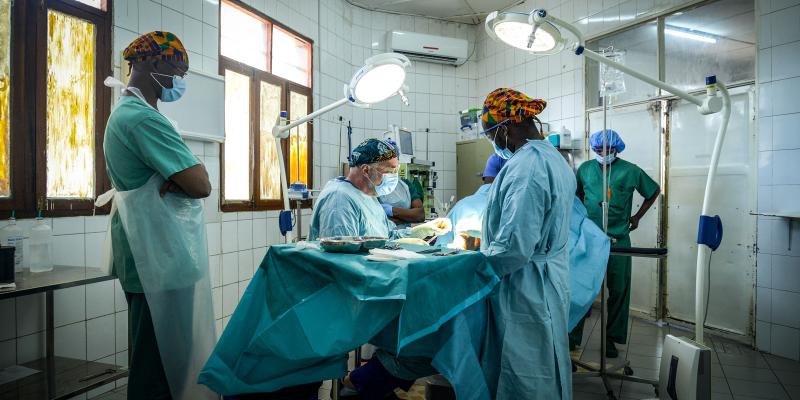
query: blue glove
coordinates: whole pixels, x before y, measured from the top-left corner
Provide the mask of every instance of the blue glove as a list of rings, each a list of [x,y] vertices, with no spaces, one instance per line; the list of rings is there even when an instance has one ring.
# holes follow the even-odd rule
[[[392,205],[388,204],[381,204],[385,212],[389,217],[393,216],[393,214]]]

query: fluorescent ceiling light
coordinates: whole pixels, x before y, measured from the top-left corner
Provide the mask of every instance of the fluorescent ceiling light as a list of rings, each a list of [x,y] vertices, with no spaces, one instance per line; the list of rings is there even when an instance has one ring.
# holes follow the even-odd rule
[[[713,44],[717,43],[717,39],[711,36],[692,32],[676,28],[670,27],[666,27],[664,33],[674,36],[702,42],[707,43]]]

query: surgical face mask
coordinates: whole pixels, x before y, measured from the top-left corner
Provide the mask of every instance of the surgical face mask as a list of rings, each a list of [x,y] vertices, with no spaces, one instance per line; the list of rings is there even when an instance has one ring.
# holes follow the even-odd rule
[[[506,148],[501,148],[496,144],[494,140],[489,139],[493,147],[496,154],[501,158],[507,160],[512,157],[514,153],[508,149],[507,145],[508,139],[507,128],[503,127],[505,128]],[[494,138],[497,139],[497,133]],[[498,127],[498,131],[499,129],[501,127]]]
[[[615,153],[612,153],[605,156],[597,155],[596,154],[595,158],[599,163],[608,165],[609,164],[613,163],[615,161],[616,157]]]
[[[186,90],[186,83],[185,79],[177,75],[170,76],[165,74],[155,73],[151,73],[151,77],[162,87],[161,95],[159,97],[161,101],[166,102],[172,102],[176,101],[182,97]],[[167,88],[162,85],[156,77],[156,75],[171,77],[172,81],[172,88]]]
[[[381,184],[380,184],[375,187],[375,191],[377,192],[378,196],[385,196],[391,194],[395,189],[399,181],[398,174],[395,173],[389,174],[384,173],[383,175]]]
[[[398,173],[382,173],[382,180],[379,185],[375,185],[373,181],[370,177],[368,173],[364,172],[364,173],[373,189],[377,194],[377,196],[385,196],[392,193],[396,187],[399,181]]]

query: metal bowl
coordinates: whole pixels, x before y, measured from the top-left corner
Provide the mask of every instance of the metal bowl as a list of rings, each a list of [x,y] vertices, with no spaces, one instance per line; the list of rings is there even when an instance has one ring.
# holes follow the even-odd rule
[[[323,250],[327,252],[340,253],[357,253],[361,251],[363,243],[364,242],[354,237],[333,237],[329,238],[320,239],[320,244]]]
[[[387,241],[387,238],[379,237],[362,237],[362,246],[365,250],[369,250],[377,248],[381,248],[384,247]]]

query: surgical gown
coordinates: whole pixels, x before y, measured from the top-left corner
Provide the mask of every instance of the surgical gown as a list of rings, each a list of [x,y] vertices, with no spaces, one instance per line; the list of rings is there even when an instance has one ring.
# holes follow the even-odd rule
[[[395,230],[396,226],[387,217],[377,198],[365,194],[342,177],[338,177],[329,181],[324,188],[317,201],[313,212],[308,240],[337,236],[358,236],[397,237],[405,236],[404,231]]]
[[[482,363],[492,397],[497,400],[538,399],[572,399],[571,362],[567,343],[569,302],[569,261],[567,251],[571,209],[576,187],[575,176],[556,149],[546,142],[533,139],[517,150],[497,176],[492,186],[483,227],[482,251],[487,255],[501,281],[496,290],[490,297],[490,317]]]

